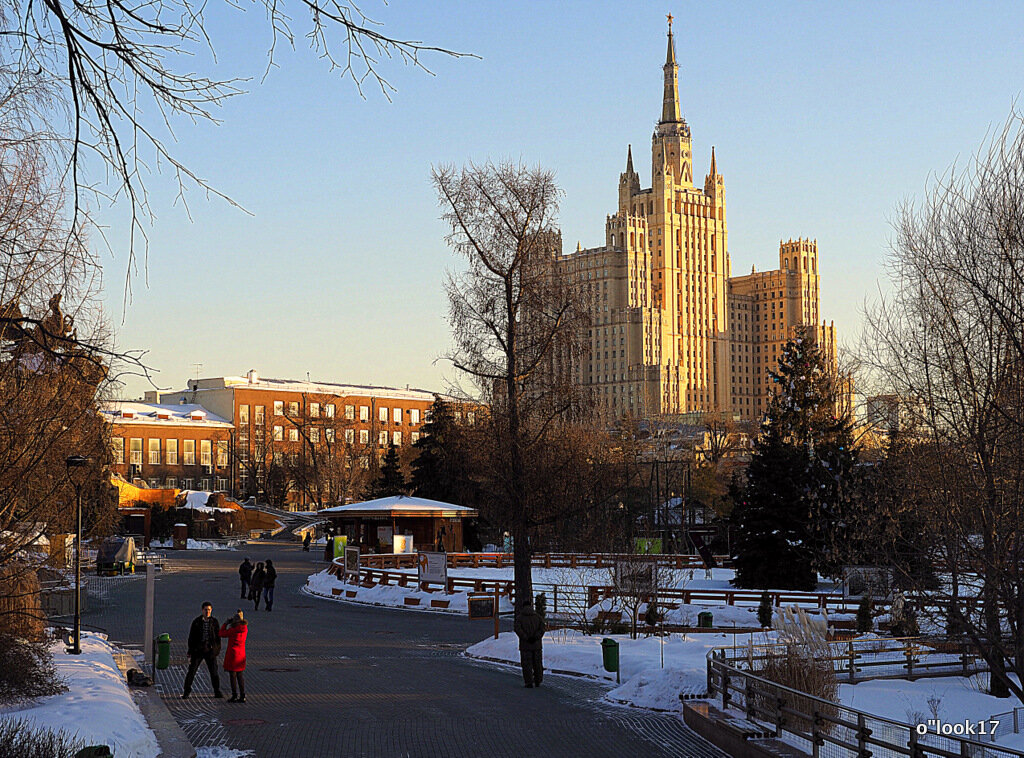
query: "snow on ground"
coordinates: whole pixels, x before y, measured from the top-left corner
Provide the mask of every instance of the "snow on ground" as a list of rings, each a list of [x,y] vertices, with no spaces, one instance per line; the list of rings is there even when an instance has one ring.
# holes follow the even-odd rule
[[[188,537],[186,545],[188,550],[228,550],[233,551],[237,549],[236,542],[223,543],[197,540]],[[164,541],[153,540],[150,544],[150,548],[168,549],[173,548],[173,539],[169,539]]]
[[[703,693],[706,688],[707,674],[706,657],[712,648],[733,644],[733,634],[692,634],[632,639],[627,635],[585,635],[577,630],[561,629],[545,634],[543,648],[545,671],[572,673],[614,682],[616,675],[603,669],[602,639],[614,639],[619,643],[620,685],[607,693],[605,699],[612,702],[646,708],[674,711],[680,710],[680,693]],[[518,641],[514,633],[506,632],[495,639],[491,637],[470,647],[466,652],[468,656],[505,662],[517,666],[519,662]]]
[[[67,681],[68,692],[0,709],[0,719],[23,719],[55,731],[62,729],[68,734],[75,734],[88,745],[109,744],[115,756],[131,756],[135,758],[155,758],[160,752],[156,738],[132,698],[112,654],[113,648],[101,635],[82,633],[82,654],[76,656],[65,653],[63,641],[57,641],[50,647],[57,673]]]
[[[209,746],[196,748],[196,758],[251,758],[256,755],[254,751],[246,750],[237,750],[223,746]]]
[[[305,592],[324,598],[344,602],[351,602],[385,606],[399,607],[409,610],[429,611],[467,615],[469,591],[463,591],[450,594],[423,592],[412,586],[404,588],[396,585],[378,585],[368,588],[342,582],[334,576],[323,571],[308,577]],[[499,601],[499,609],[501,613],[513,613],[513,606],[507,597],[501,597]],[[449,600],[449,607],[445,609],[431,607],[431,600]],[[333,589],[357,593],[354,598],[347,597],[343,594],[335,595]],[[410,606],[405,603],[405,598],[418,598],[420,605]]]
[[[876,715],[910,724],[927,723],[929,719],[937,719],[950,724],[963,724],[965,719],[976,724],[995,715],[1011,711],[1017,702],[1015,698],[1001,699],[987,694],[988,674],[981,674],[970,677],[946,677],[922,679],[911,681],[900,679],[867,681],[853,685],[840,685],[839,700],[843,705]],[[995,742],[1001,746],[1024,751],[1024,734],[1013,735],[1013,716],[1008,714],[1001,717],[1001,722],[995,733]],[[988,736],[974,738],[980,741],[988,741]]]

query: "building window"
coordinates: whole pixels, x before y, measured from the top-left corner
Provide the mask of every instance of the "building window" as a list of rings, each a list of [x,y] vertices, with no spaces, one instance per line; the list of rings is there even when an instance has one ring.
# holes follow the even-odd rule
[[[200,490],[205,491],[209,491],[209,487],[210,481],[208,478],[201,478],[199,486]]]
[[[360,421],[364,421],[364,422],[369,420],[369,406],[360,406]]]
[[[283,427],[279,425],[275,425],[273,428],[273,440],[278,441],[283,441]]]
[[[411,443],[415,444],[420,438],[420,433],[418,432],[412,432],[410,436],[411,436]]]
[[[383,423],[387,423],[388,417],[388,409],[385,407],[379,407],[379,421]]]
[[[165,441],[165,463],[168,465],[177,465],[178,461],[178,443],[177,439],[170,439]]]
[[[217,491],[226,491],[228,488],[228,481],[226,478],[222,478],[218,477],[216,481],[217,483]]]
[[[299,405],[297,401],[289,402],[288,410],[289,416],[293,417],[293,418],[298,416],[299,409]]]
[[[354,412],[355,410],[353,405],[345,405],[345,420],[354,420]]]
[[[468,424],[473,425],[475,422],[475,412],[469,411],[466,415],[466,419]]]
[[[320,418],[320,403],[313,402],[309,404],[309,416],[312,418]]]
[[[319,443],[320,439],[320,432],[319,428],[315,427],[309,430],[309,437],[310,443],[315,444]]]
[[[166,487],[171,488],[176,488],[177,484],[177,479],[174,477],[168,477],[166,480]]]
[[[273,401],[273,411],[276,416],[280,416],[283,415],[283,401]]]
[[[402,445],[402,432],[398,431],[394,431],[392,437],[392,444],[397,447]]]
[[[397,407],[393,409],[393,419],[395,424],[402,424],[402,409]]]
[[[190,490],[193,486],[193,479],[189,478],[183,478],[182,481],[182,489],[186,490]]]
[[[345,429],[345,442],[348,444],[354,444],[355,438],[354,429]]]
[[[265,406],[261,405],[257,405],[255,408],[255,425],[258,427],[262,427],[265,422]]]
[[[331,443],[335,442],[335,430],[332,428],[326,428],[325,431],[325,437],[327,442]]]
[[[365,445],[369,443],[369,431],[365,429],[361,429],[359,432],[359,443]]]
[[[420,422],[420,413],[419,409],[410,409],[410,423],[417,426]]]
[[[228,466],[228,441],[217,441],[217,466],[221,468]]]
[[[298,442],[298,429],[295,427],[291,427],[288,432],[288,440],[292,442]]]
[[[387,446],[388,442],[388,435],[387,431],[380,431],[378,438],[378,444],[382,446]]]
[[[325,407],[325,414],[327,418],[335,418],[335,404],[327,404]]]
[[[161,461],[160,450],[160,440],[151,438],[148,443],[148,463],[151,465],[160,465]]]
[[[239,425],[245,425],[249,424],[249,405],[239,405]]]
[[[135,465],[142,465],[142,438],[131,438],[130,441],[130,449],[129,447],[130,456],[129,463]]]
[[[195,440],[183,440],[183,465],[195,465]]]
[[[210,440],[200,440],[200,463],[204,466],[212,466],[212,444]]]
[[[115,464],[124,464],[124,438],[112,438],[112,449],[114,461]]]

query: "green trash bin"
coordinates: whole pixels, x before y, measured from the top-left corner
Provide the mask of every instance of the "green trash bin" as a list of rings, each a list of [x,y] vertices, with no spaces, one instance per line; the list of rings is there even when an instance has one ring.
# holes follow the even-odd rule
[[[604,638],[602,642],[603,664],[606,671],[611,672],[617,672],[619,668],[619,644],[615,639]]]
[[[167,633],[163,633],[157,637],[157,657],[156,668],[161,669],[167,669],[169,665],[171,636]]]
[[[698,614],[698,628],[707,628],[709,629],[713,627],[713,613],[705,611]]]

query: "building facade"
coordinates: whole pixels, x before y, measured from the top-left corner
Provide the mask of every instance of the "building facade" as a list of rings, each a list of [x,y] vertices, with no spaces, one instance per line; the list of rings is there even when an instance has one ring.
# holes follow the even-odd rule
[[[617,210],[606,218],[605,245],[557,257],[558,271],[588,290],[593,309],[589,335],[589,357],[579,369],[579,379],[596,393],[598,404],[612,417],[715,413],[747,419],[758,419],[767,408],[770,387],[768,373],[775,365],[783,344],[801,327],[810,327],[835,364],[835,326],[820,323],[816,241],[799,239],[780,243],[779,269],[732,278],[729,258],[724,179],[718,172],[715,151],[711,149],[709,170],[701,183],[695,183],[690,127],[681,113],[678,89],[678,68],[670,18],[660,118],[651,139],[651,186],[643,188],[629,146],[625,170],[619,178]]]

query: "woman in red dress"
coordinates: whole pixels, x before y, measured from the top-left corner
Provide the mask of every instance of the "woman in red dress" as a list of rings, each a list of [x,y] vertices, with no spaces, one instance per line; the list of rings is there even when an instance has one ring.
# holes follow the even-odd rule
[[[247,635],[247,623],[244,619],[242,610],[237,610],[235,615],[228,621],[224,623],[219,631],[219,636],[228,638],[228,644],[223,666],[230,676],[230,680],[232,695],[228,702],[246,702],[245,694],[244,671],[246,663],[245,643]]]

